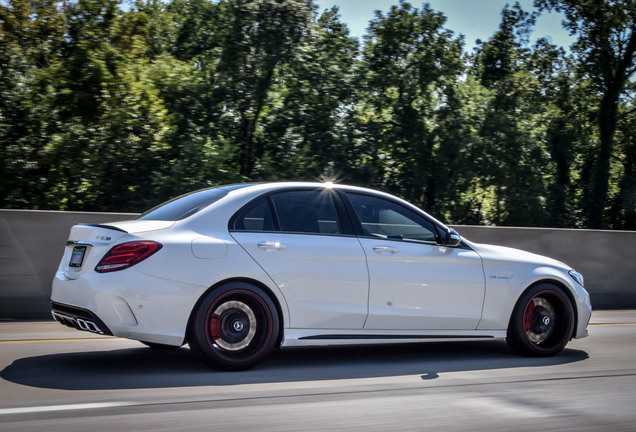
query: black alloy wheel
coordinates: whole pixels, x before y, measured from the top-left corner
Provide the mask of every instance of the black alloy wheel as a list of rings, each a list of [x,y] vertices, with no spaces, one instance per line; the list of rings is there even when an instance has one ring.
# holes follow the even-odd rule
[[[533,287],[521,296],[513,312],[507,332],[507,343],[516,351],[527,356],[545,357],[554,355],[561,351],[572,337],[574,328],[574,312],[571,301],[561,288],[550,284],[541,284]]]
[[[279,320],[276,308],[269,296],[261,289],[253,285],[245,283],[230,283],[213,290],[203,300],[196,311],[191,322],[189,345],[194,354],[205,362],[217,368],[228,370],[244,370],[252,367],[265,358],[272,350],[277,340],[279,332]]]

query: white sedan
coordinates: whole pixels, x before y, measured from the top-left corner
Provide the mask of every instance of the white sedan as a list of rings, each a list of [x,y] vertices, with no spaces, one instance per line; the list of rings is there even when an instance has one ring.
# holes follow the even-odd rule
[[[519,250],[472,243],[408,202],[387,194],[362,188],[324,183],[274,183],[224,186],[195,191],[165,203],[132,220],[95,225],[80,224],[73,227],[52,288],[52,314],[58,322],[82,330],[138,340],[154,348],[179,347],[187,343],[195,356],[216,367],[229,370],[248,369],[266,357],[274,347],[506,338],[512,349],[529,356],[549,356],[560,352],[571,339],[585,337],[591,313],[590,300],[581,275],[563,263]]]

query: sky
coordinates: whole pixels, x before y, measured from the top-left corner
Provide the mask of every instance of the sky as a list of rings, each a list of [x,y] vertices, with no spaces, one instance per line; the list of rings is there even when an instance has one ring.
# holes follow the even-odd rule
[[[513,5],[515,0],[427,0],[432,9],[443,13],[447,18],[445,28],[465,36],[465,51],[471,52],[475,45],[475,39],[487,40],[498,28],[501,18],[501,11],[506,4]],[[319,13],[334,6],[338,6],[342,22],[346,23],[349,28],[351,36],[361,38],[365,33],[369,21],[374,18],[374,10],[380,10],[386,15],[392,5],[397,5],[399,0],[313,0],[318,6]],[[554,44],[567,48],[575,41],[561,25],[563,16],[555,12],[543,12],[537,21],[531,36],[531,43],[540,38],[544,37]],[[528,12],[535,10],[532,5],[532,0],[519,0],[521,7]],[[425,1],[409,0],[410,5],[420,9]]]

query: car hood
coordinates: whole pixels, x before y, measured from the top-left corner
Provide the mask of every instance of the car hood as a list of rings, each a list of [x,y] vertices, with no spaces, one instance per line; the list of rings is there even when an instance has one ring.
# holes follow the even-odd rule
[[[554,259],[540,255],[518,249],[507,247],[493,245],[474,243],[470,243],[471,248],[480,255],[484,261],[497,262],[517,262],[540,265],[544,265],[561,268],[566,270],[570,268],[566,264]]]

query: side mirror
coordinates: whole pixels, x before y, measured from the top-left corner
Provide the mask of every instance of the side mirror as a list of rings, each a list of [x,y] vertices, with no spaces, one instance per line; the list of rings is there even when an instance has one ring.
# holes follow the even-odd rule
[[[459,246],[462,240],[461,241],[461,236],[455,230],[451,228],[448,228],[446,238],[446,246],[451,247],[455,247]]]

